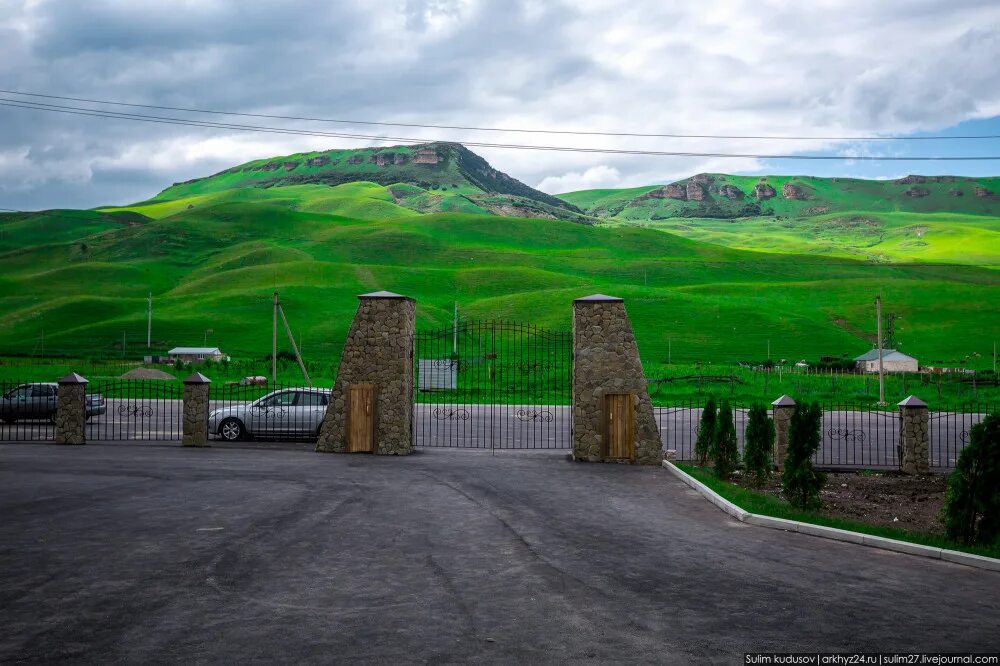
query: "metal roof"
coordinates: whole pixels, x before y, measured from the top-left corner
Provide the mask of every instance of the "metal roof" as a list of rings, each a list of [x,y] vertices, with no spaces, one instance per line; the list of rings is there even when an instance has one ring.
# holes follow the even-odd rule
[[[915,358],[893,349],[882,349],[882,355],[883,361],[888,360],[900,361],[903,360],[908,360],[917,361]],[[854,361],[874,361],[878,360],[878,349],[873,349],[855,358]]]
[[[221,350],[216,347],[209,348],[207,347],[179,347],[169,350],[167,354],[195,354],[193,355],[202,354],[221,354]]]

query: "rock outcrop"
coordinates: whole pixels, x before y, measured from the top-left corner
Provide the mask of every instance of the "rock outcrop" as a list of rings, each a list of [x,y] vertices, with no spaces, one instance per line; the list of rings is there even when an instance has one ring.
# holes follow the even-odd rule
[[[808,198],[804,190],[800,187],[790,182],[786,182],[782,188],[782,194],[783,198],[795,200],[805,200]]]
[[[687,200],[687,192],[684,186],[676,183],[672,183],[665,186],[661,191],[669,198],[679,200]]]
[[[412,161],[415,164],[436,164],[442,160],[435,150],[431,149],[422,149],[413,154]]]
[[[742,190],[735,186],[730,184],[726,184],[721,186],[719,191],[721,195],[730,200],[744,200],[745,194]]]
[[[754,188],[754,196],[759,200],[766,200],[776,196],[776,190],[771,186],[765,182],[758,182]]]
[[[955,189],[951,189],[948,194],[954,197],[960,197],[964,194],[962,190]]]
[[[905,185],[923,184],[927,182],[927,178],[925,176],[915,175],[908,175],[904,177],[896,180],[893,183]]]
[[[982,186],[977,185],[974,190],[975,196],[981,198],[992,199],[996,197],[996,194],[990,190]]]
[[[921,187],[911,187],[904,192],[905,196],[915,198],[919,198],[927,196],[931,193],[928,189]]]
[[[706,197],[705,191],[701,184],[694,182],[693,178],[686,186],[686,195],[688,200],[697,201],[703,201]]]
[[[325,155],[321,155],[310,159],[306,161],[306,166],[311,167],[319,167],[324,166],[330,163],[330,158]]]

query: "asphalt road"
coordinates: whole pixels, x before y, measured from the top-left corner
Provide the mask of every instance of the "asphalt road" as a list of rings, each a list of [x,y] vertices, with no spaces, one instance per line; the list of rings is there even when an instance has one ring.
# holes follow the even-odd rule
[[[555,452],[428,451],[404,458],[315,454],[306,447],[196,449],[136,444],[72,446],[0,445],[0,661],[295,663],[361,662],[376,663],[741,663],[744,651],[1000,651],[1000,573],[736,523],[660,468],[571,463]]]
[[[497,449],[569,449],[571,445],[570,407],[565,406],[501,405],[452,405],[416,404],[415,409],[415,441],[417,446]],[[852,468],[897,468],[898,416],[895,412],[830,411],[825,413],[822,446],[814,461],[821,466]],[[108,399],[107,414],[91,419],[87,429],[88,440],[181,439],[182,402],[175,400],[151,401],[130,401]],[[983,415],[932,412],[930,416],[930,464],[933,469],[951,469],[965,444],[969,428],[981,419]],[[688,408],[655,408],[664,448],[677,450],[679,459],[692,459],[701,410]],[[0,441],[26,441],[52,439],[54,428],[45,421],[23,421],[13,425],[0,424]],[[742,450],[747,410],[736,410],[735,417],[738,440]],[[211,409],[222,407],[228,403],[212,402]],[[311,423],[304,430],[313,431]]]

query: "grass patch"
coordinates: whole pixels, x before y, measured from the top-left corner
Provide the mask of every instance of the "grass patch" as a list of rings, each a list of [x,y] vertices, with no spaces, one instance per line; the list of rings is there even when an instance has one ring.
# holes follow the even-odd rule
[[[824,516],[817,512],[795,509],[783,500],[746,489],[731,483],[718,480],[710,470],[687,464],[675,463],[678,468],[703,483],[718,494],[746,511],[762,515],[846,530],[928,546],[942,548],[995,558],[1000,558],[1000,545],[971,547],[956,543],[944,537],[913,532],[905,530],[872,525],[861,522]]]

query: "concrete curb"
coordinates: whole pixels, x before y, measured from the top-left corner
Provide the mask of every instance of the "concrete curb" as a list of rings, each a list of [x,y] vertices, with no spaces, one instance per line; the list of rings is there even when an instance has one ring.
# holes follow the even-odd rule
[[[687,474],[669,461],[664,460],[662,465],[676,477],[695,490],[724,512],[741,522],[762,527],[802,533],[814,536],[902,553],[947,561],[987,570],[1000,572],[1000,559],[993,558],[946,549],[928,546],[824,526],[750,513],[722,497],[703,483]]]

